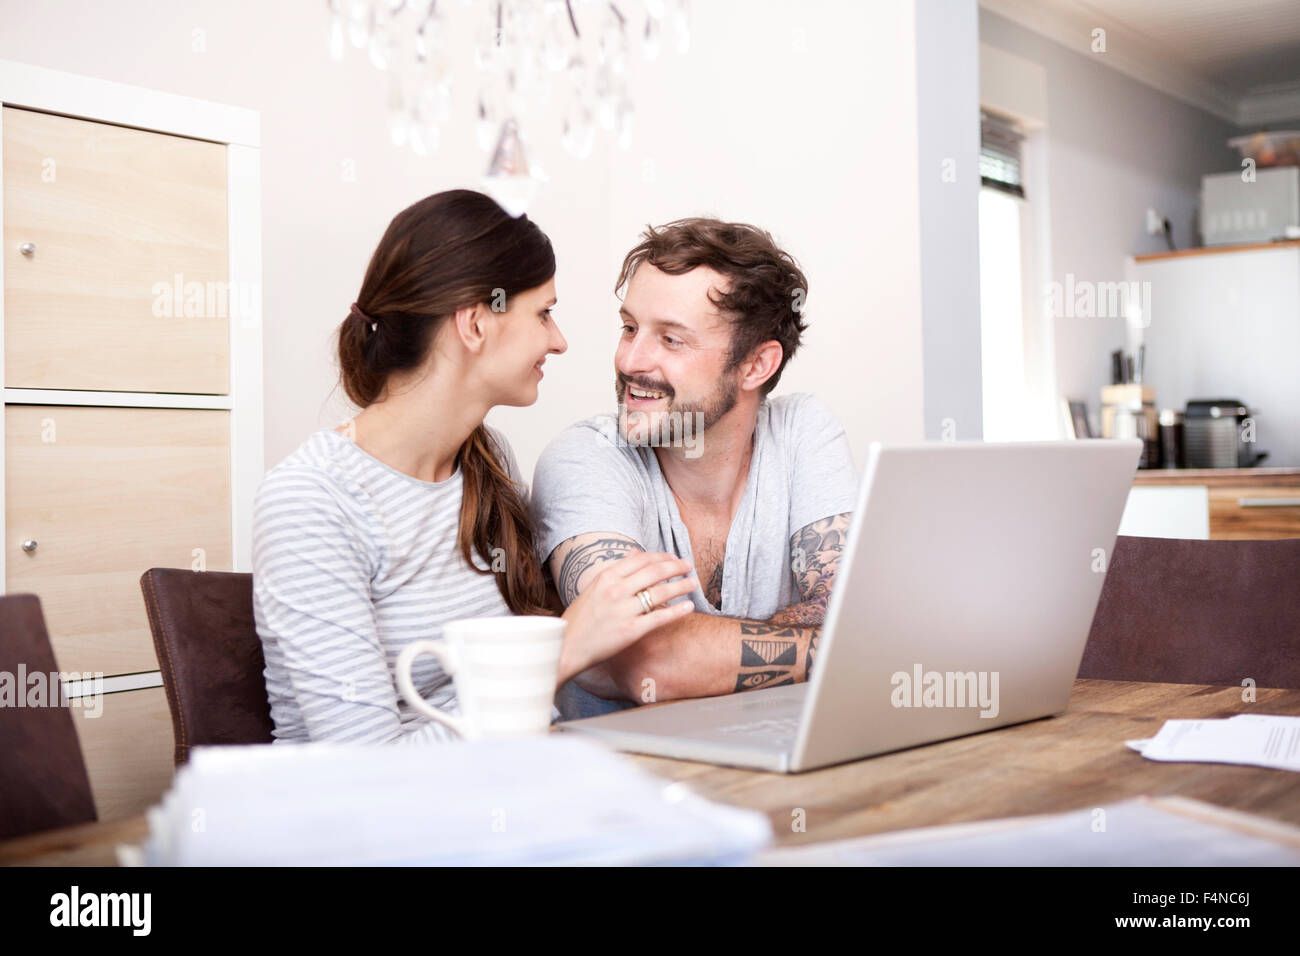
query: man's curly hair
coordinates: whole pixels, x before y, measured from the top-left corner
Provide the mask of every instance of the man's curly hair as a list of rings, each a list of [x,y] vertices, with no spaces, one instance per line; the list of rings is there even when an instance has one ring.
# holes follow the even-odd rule
[[[677,220],[657,228],[648,225],[641,242],[626,255],[614,290],[619,296],[637,267],[644,261],[670,275],[681,275],[701,266],[709,267],[728,279],[727,288],[710,295],[711,302],[732,322],[731,346],[727,369],[734,369],[762,343],[773,339],[781,345],[784,354],[778,370],[762,385],[763,396],[774,390],[788,361],[795,355],[808,324],[801,318],[808,288],[806,278],[794,258],[779,248],[768,232],[751,225],[697,217]]]

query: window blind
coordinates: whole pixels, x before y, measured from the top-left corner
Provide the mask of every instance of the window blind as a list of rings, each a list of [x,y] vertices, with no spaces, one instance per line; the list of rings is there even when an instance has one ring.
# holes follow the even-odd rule
[[[981,111],[981,135],[980,172],[982,184],[1024,198],[1021,165],[1021,144],[1024,137],[1011,122],[989,113]]]

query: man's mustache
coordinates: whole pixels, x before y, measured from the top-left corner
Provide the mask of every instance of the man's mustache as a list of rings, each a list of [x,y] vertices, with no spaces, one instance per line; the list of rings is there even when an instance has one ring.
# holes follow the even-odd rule
[[[671,399],[675,394],[672,388],[666,384],[657,384],[640,381],[632,381],[619,374],[617,380],[620,390],[623,391],[630,385],[639,389],[647,391],[661,392]]]

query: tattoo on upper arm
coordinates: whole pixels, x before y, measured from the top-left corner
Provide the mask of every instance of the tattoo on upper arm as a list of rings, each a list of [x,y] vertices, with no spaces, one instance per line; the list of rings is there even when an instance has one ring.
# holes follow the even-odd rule
[[[771,623],[783,626],[816,628],[821,626],[824,620],[825,612],[825,602],[814,601],[792,605],[777,612],[770,618]]]
[[[778,611],[771,619],[772,623],[800,627],[820,627],[824,619],[831,589],[843,550],[851,517],[849,512],[816,521],[802,529],[791,538],[792,569],[800,592],[800,602]]]
[[[645,550],[639,545],[625,538],[608,537],[572,547],[562,561],[557,584],[560,595],[566,606],[574,601],[579,593],[578,582],[586,571],[602,563],[621,559],[632,553]]]
[[[806,602],[827,595],[842,553],[851,515],[844,513],[820,520],[801,529],[791,540],[792,564],[802,600]]]

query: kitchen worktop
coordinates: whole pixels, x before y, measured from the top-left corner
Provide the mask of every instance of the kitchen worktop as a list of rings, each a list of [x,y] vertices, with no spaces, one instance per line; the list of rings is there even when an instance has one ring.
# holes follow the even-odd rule
[[[1256,242],[1200,247],[1163,252],[1135,255],[1134,259],[1138,262],[1146,262],[1167,259],[1183,258],[1191,256],[1222,254],[1268,249],[1293,248],[1300,246],[1300,240],[1277,240],[1266,242]]]
[[[1275,485],[1291,486],[1300,483],[1300,467],[1256,467],[1252,468],[1174,469],[1141,469],[1136,472],[1134,485],[1147,485],[1195,484],[1200,485],[1240,485],[1245,484],[1266,486]]]

